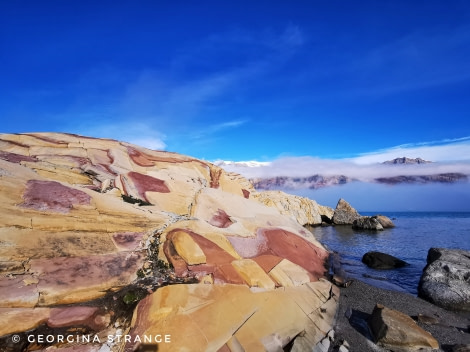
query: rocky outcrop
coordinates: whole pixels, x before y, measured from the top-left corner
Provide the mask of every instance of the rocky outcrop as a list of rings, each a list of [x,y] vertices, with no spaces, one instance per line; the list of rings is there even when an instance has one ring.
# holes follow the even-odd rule
[[[287,345],[298,351],[313,347],[322,340],[331,328],[337,305],[338,290],[324,279],[328,252],[297,220],[320,221],[321,216],[314,203],[287,196],[280,197],[274,204],[288,204],[287,209],[264,205],[255,196],[256,192],[247,180],[209,163],[173,153],[153,151],[126,143],[66,134],[38,133],[34,134],[0,134],[0,343],[11,350],[42,349],[60,344],[60,348],[74,350],[73,343],[55,340],[29,343],[26,336],[44,333],[55,336],[71,331],[77,334],[92,332],[99,339],[84,344],[87,351],[134,351],[143,336],[172,336],[159,345],[159,350],[277,350]],[[108,342],[106,336],[130,335],[131,339]],[[12,334],[20,334],[21,344],[13,345]]]
[[[348,202],[341,198],[338,202],[334,212],[333,218],[332,219],[334,224],[339,225],[352,225],[354,221],[360,217],[360,215]]]
[[[386,216],[382,215],[376,215],[374,216],[382,226],[384,229],[387,228],[391,228],[395,227],[395,225],[391,219]]]
[[[412,318],[405,314],[395,310],[390,309],[378,303],[372,313],[368,322],[374,336],[377,344],[395,351],[431,351],[439,348],[439,343],[432,335],[418,326]]]
[[[322,216],[328,216],[329,214],[328,207],[319,206],[315,201],[307,198],[294,195],[287,194],[281,191],[265,191],[254,194],[253,198],[265,205],[276,208],[281,214],[287,215],[295,219],[300,225],[317,225],[322,223]]]
[[[352,228],[358,230],[368,230],[381,231],[385,228],[391,228],[395,226],[393,222],[387,217],[383,215],[376,215],[374,216],[362,216],[353,221]]]
[[[352,227],[353,229],[364,230],[371,230],[380,231],[384,229],[383,227],[376,217],[366,216],[361,216],[353,221]]]
[[[408,265],[405,261],[385,253],[374,251],[369,252],[365,253],[361,261],[369,267],[376,269],[380,269],[382,270],[399,268]]]
[[[418,291],[419,296],[441,307],[452,310],[457,310],[470,311],[470,251],[454,249],[432,248],[428,251],[427,264],[423,271],[419,284]]]

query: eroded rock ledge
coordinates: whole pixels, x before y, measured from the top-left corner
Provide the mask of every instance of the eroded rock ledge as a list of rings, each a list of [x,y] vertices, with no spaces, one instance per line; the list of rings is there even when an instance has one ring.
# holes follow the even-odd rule
[[[40,348],[52,351],[80,345],[83,351],[133,351],[144,334],[167,334],[173,337],[170,344],[160,344],[159,350],[195,350],[222,351],[277,350],[287,345],[294,351],[310,350],[330,332],[336,310],[339,291],[324,278],[328,253],[302,225],[304,221],[317,223],[329,211],[312,202],[308,204],[314,211],[310,218],[294,209],[305,206],[304,200],[280,194],[272,206],[266,206],[270,196],[258,194],[247,180],[206,162],[173,153],[153,151],[126,143],[66,134],[0,134],[0,342],[5,351],[28,351]],[[27,342],[27,335],[47,333],[53,336],[91,334],[99,338],[89,342]],[[118,335],[131,336],[131,342],[106,339]],[[13,343],[13,334],[20,336],[22,343]]]

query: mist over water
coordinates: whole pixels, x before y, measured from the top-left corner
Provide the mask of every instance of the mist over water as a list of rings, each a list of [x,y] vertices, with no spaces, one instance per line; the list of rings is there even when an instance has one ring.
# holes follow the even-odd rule
[[[470,211],[470,182],[462,182],[450,184],[439,184],[435,183],[420,185],[401,184],[397,185],[387,185],[374,183],[360,182],[358,181],[338,186],[332,186],[314,190],[308,189],[290,190],[286,190],[287,193],[294,194],[312,199],[322,205],[326,205],[335,208],[339,199],[342,198],[349,202],[352,206],[360,212],[414,211],[419,212],[439,211],[458,212],[466,212]]]

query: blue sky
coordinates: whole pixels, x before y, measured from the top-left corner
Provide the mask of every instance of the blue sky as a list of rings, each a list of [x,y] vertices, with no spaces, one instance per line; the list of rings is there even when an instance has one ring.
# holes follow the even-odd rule
[[[442,147],[436,159],[468,159],[470,144],[470,1],[235,1],[26,1],[0,1],[0,100],[1,132],[56,131],[119,139],[158,149],[174,151],[209,160],[252,160],[269,161],[280,158],[306,156],[324,159],[360,158],[375,155],[393,156],[390,152],[398,148],[403,157],[408,149]]]

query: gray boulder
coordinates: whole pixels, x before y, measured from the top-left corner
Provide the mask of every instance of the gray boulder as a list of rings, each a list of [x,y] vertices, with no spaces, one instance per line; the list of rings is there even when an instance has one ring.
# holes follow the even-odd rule
[[[391,228],[395,227],[395,226],[391,219],[386,216],[382,215],[376,215],[374,216],[382,226],[384,229],[387,228]]]
[[[418,288],[418,296],[434,304],[447,309],[454,310],[470,311],[470,251],[455,249],[431,248],[428,253],[427,260],[427,264],[423,271]]]
[[[361,216],[361,217],[353,221],[352,227],[353,229],[364,230],[371,230],[380,231],[384,229],[383,227],[376,217],[372,216]]]
[[[371,268],[384,270],[391,269],[399,268],[408,265],[405,261],[385,253],[375,251],[370,251],[363,255],[362,262]]]
[[[339,199],[332,218],[334,224],[339,225],[352,225],[354,221],[360,217],[360,215],[348,202],[343,199]]]

